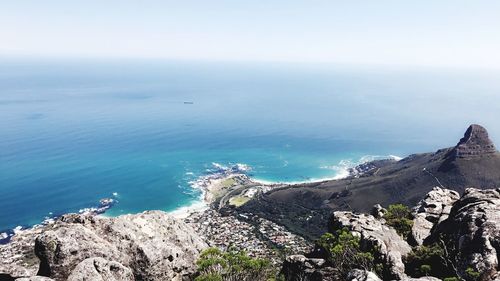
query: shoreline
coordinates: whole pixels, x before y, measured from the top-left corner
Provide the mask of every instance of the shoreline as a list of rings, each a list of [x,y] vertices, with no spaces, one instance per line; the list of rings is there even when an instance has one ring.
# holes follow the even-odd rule
[[[358,176],[363,173],[363,169],[359,168],[374,161],[385,160],[399,161],[403,158],[394,155],[380,156],[369,155],[362,158],[352,166],[347,165],[340,169],[340,173],[332,177],[322,178],[314,178],[305,181],[281,182],[261,180],[249,177],[246,173],[252,169],[247,165],[239,163],[230,166],[226,166],[216,163],[212,163],[214,169],[190,183],[192,188],[200,191],[200,195],[197,199],[190,201],[188,205],[182,206],[170,211],[165,212],[177,219],[185,219],[194,214],[201,213],[211,209],[213,204],[229,191],[223,189],[230,189],[232,184],[227,185],[227,181],[234,179],[239,186],[247,192],[243,197],[251,199],[258,192],[266,192],[274,188],[304,184],[318,183],[328,181],[340,180],[352,176]],[[18,232],[42,227],[52,223],[64,214],[44,218],[40,223],[29,226],[16,226],[16,228],[0,230],[0,245],[9,243],[10,239]],[[81,209],[75,213],[84,214],[93,214],[106,216],[106,211],[119,201],[113,198],[117,198],[118,193],[113,193],[111,198],[105,198],[100,200],[99,205],[92,207]],[[229,203],[232,198],[223,198]],[[256,190],[251,189],[255,186]]]
[[[356,177],[361,175],[367,170],[365,166],[375,161],[387,160],[400,161],[402,157],[391,155],[383,156],[372,155],[363,157],[352,166],[347,165],[343,168],[333,177],[319,178],[314,178],[305,181],[281,182],[263,180],[249,177],[246,173],[252,169],[244,164],[237,164],[228,167],[215,163],[211,164],[216,168],[215,172],[200,177],[191,183],[192,188],[199,190],[201,193],[198,199],[191,201],[189,205],[179,207],[167,213],[179,219],[184,219],[194,214],[209,210],[217,199],[217,195],[221,188],[226,188],[223,183],[232,179],[240,179],[242,187],[258,187],[262,192],[266,192],[274,188],[299,185],[304,184],[311,184],[344,179],[350,177]]]

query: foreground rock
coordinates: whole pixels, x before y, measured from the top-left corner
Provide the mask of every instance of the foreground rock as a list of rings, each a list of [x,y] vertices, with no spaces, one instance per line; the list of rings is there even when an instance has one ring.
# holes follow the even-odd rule
[[[27,277],[15,279],[17,281],[53,281],[53,279],[47,277],[39,276],[35,276],[31,277]]]
[[[363,214],[355,214],[351,212],[334,212],[331,218],[329,226],[331,233],[338,229],[346,228],[353,232],[358,233],[361,239],[362,247],[366,249],[377,249],[389,273],[390,277],[399,280],[406,277],[404,264],[402,258],[412,251],[410,245],[392,228],[384,224],[384,222],[373,217],[374,216]]]
[[[348,274],[347,279],[349,281],[383,281],[374,273],[369,271],[357,269],[354,269]]]
[[[1,274],[17,277],[35,276],[37,273],[39,264],[39,260],[36,256],[34,250],[35,238],[44,230],[41,228],[36,228],[34,229],[30,229],[18,231],[7,245],[0,245],[0,280],[2,280]]]
[[[7,264],[1,269],[13,277],[18,277],[38,275],[49,277],[55,280],[69,280],[73,281],[86,280],[184,280],[194,273],[196,267],[195,262],[201,250],[207,247],[204,241],[195,233],[191,227],[161,211],[150,211],[139,214],[119,216],[115,218],[108,218],[91,215],[80,215],[72,214],[63,216],[55,223],[44,228],[35,241],[34,251],[39,259],[38,274],[33,274],[33,268],[23,271],[19,269],[18,263],[14,263],[14,268],[10,271]],[[3,247],[11,247],[9,244]]]
[[[117,262],[111,262],[102,258],[90,258],[83,261],[79,264],[76,267],[72,272],[67,281],[83,281],[87,280],[100,281],[134,281],[134,277],[132,271],[128,268]]]
[[[468,188],[465,192],[460,200],[456,201],[453,205],[448,219],[439,224],[429,239],[429,243],[439,240],[443,240],[454,258],[460,275],[466,276],[466,270],[470,268],[481,274],[480,280],[496,280],[500,278],[498,270],[499,265],[498,256],[500,253],[500,189],[483,190]]]
[[[283,264],[283,268],[282,273],[284,274],[285,280],[290,281],[302,281],[306,280],[311,281],[334,280],[334,273],[333,268],[325,266],[325,259],[308,258],[302,255],[293,255],[286,258]]]
[[[413,210],[414,222],[412,229],[412,238],[417,245],[422,245],[424,240],[429,236],[434,225],[447,219],[450,213],[453,203],[459,199],[460,195],[456,191],[435,187],[432,191],[428,193],[424,199],[419,202]]]

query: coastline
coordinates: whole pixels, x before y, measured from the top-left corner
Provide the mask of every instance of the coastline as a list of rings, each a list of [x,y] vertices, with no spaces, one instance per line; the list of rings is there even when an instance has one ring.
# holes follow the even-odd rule
[[[347,164],[342,162],[336,167],[338,172],[335,176],[323,178],[314,178],[304,181],[294,181],[290,182],[284,181],[269,181],[256,178],[251,178],[246,174],[252,169],[244,164],[237,164],[230,166],[226,166],[216,163],[212,163],[216,170],[191,182],[191,187],[200,191],[201,193],[198,199],[191,201],[189,205],[182,206],[166,213],[168,213],[178,219],[184,219],[194,214],[203,212],[209,210],[214,203],[224,195],[224,193],[228,193],[233,184],[227,181],[234,180],[243,187],[258,187],[259,191],[266,192],[274,188],[304,184],[310,184],[344,179],[350,177],[357,177],[362,175],[368,169],[366,166],[375,161],[382,161],[386,160],[393,161],[399,161],[404,158],[393,155],[381,156],[375,155],[361,157],[358,162]],[[251,199],[257,192],[253,191],[246,194]]]
[[[178,219],[185,219],[195,214],[206,212],[212,208],[219,209],[225,204],[231,204],[231,199],[237,197],[234,201],[244,201],[236,203],[244,203],[260,192],[264,193],[274,188],[304,184],[317,183],[326,181],[339,180],[349,177],[363,175],[363,166],[375,161],[384,160],[391,160],[398,161],[403,158],[394,155],[382,156],[376,156],[371,155],[362,157],[359,161],[349,164],[339,163],[339,166],[335,166],[338,172],[335,176],[324,178],[313,178],[309,180],[303,181],[286,182],[261,180],[257,178],[252,178],[247,175],[251,168],[247,165],[239,163],[233,165],[227,166],[216,163],[212,163],[213,168],[205,175],[201,176],[195,180],[190,182],[192,188],[201,191],[198,198],[190,201],[188,205],[181,206],[167,213]],[[0,230],[0,244],[7,244],[14,235],[21,231],[39,228],[51,224],[64,214],[47,217],[40,223],[30,226],[18,226],[12,229]],[[112,198],[104,198],[100,200],[99,205],[92,207],[81,209],[76,213],[83,214],[93,214],[106,216],[106,211],[118,202],[117,198],[118,194],[113,192]],[[235,187],[242,187],[239,196],[224,198],[225,195],[234,191]],[[223,199],[218,208],[213,206],[216,202]]]

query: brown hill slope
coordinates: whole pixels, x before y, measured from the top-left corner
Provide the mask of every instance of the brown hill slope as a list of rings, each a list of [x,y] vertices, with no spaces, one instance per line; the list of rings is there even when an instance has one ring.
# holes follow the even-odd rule
[[[290,229],[310,238],[314,238],[323,233],[326,229],[325,223],[332,211],[341,210],[350,210],[360,212],[369,212],[375,204],[387,205],[397,203],[402,203],[413,206],[435,186],[439,186],[457,191],[462,193],[466,187],[473,187],[482,189],[500,187],[500,153],[496,151],[495,147],[489,138],[486,130],[478,125],[470,125],[464,136],[455,147],[439,150],[433,153],[415,154],[399,161],[381,161],[370,163],[370,170],[360,177],[350,177],[345,179],[306,184],[301,184],[274,190],[260,196],[241,207],[238,211],[251,212],[285,225]]]

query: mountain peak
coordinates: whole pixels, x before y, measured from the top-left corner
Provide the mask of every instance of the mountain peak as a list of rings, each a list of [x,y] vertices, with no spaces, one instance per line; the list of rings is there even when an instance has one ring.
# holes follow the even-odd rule
[[[471,124],[465,133],[463,138],[458,142],[453,151],[456,158],[473,158],[477,157],[496,153],[496,149],[494,144],[490,139],[487,130],[483,127],[476,124]]]

